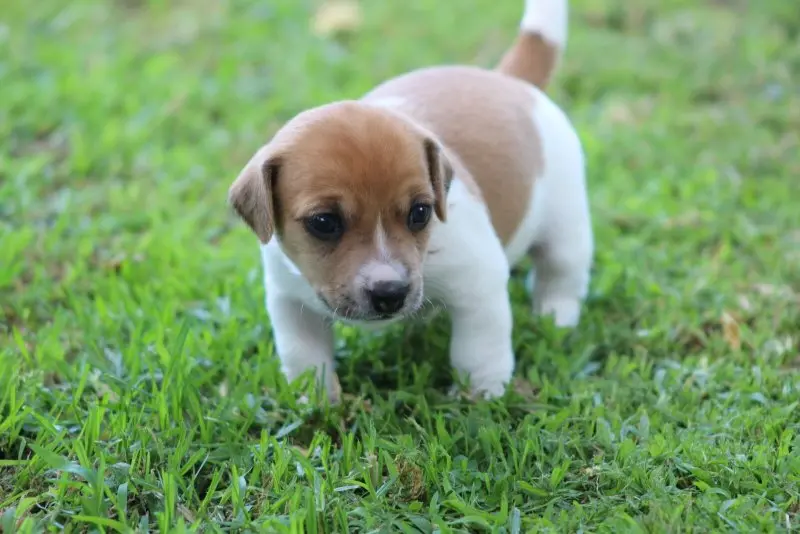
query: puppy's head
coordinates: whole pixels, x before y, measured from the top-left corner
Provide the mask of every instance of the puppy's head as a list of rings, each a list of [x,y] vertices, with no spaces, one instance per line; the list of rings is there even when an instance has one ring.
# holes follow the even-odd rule
[[[352,320],[383,320],[413,312],[422,304],[422,267],[432,226],[446,219],[446,196],[452,176],[452,169],[435,140],[420,128],[390,112],[355,102],[341,102],[304,112],[288,123],[251,160],[229,189],[230,204],[264,244],[277,237],[285,255],[292,261],[335,315]]]

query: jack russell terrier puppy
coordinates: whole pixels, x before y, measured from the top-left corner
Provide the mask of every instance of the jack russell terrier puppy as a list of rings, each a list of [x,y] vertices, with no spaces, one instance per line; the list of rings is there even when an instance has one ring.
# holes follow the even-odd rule
[[[526,0],[519,36],[494,70],[459,65],[422,68],[382,83],[360,99],[335,102],[304,111],[288,122],[253,156],[229,189],[229,204],[260,240],[266,290],[266,306],[283,372],[290,381],[313,368],[334,403],[342,393],[334,368],[333,319],[373,327],[413,316],[429,305],[445,307],[452,320],[451,364],[469,383],[473,394],[488,397],[503,395],[516,364],[512,343],[512,317],[508,286],[511,268],[529,254],[534,263],[533,312],[552,316],[556,325],[565,327],[577,325],[589,282],[594,247],[581,142],[566,115],[542,92],[564,50],[567,32],[567,0]]]

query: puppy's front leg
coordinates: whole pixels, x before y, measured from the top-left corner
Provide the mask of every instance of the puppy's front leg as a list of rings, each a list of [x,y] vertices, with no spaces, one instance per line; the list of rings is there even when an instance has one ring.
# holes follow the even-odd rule
[[[466,245],[455,250],[474,257],[462,259],[453,254],[454,261],[446,273],[440,273],[439,278],[445,282],[440,287],[445,290],[443,296],[452,321],[452,334],[450,350],[451,364],[460,375],[468,380],[473,395],[487,397],[501,396],[511,380],[515,364],[512,340],[513,320],[508,285],[510,273],[501,245],[495,236],[486,231],[485,241],[479,247]]]
[[[287,296],[267,294],[267,310],[271,320],[276,350],[281,361],[283,371],[288,381],[292,381],[311,368],[315,370],[318,381],[321,381],[330,401],[335,403],[339,401],[341,394],[341,388],[336,374],[334,370],[332,325],[323,317],[314,311],[302,305],[299,301]]]
[[[452,324],[450,359],[455,370],[469,381],[473,394],[491,397],[502,395],[511,379],[514,368],[512,337],[513,322],[508,287],[510,275],[509,263],[502,245],[494,230],[486,206],[469,191],[462,181],[455,179],[448,195],[448,221],[437,226],[431,237],[430,249],[435,252],[426,258],[425,271],[426,295],[433,301],[441,301],[448,311]]]
[[[486,397],[494,397],[502,395],[511,379],[514,368],[514,356],[512,342],[513,322],[508,292],[505,284],[495,282],[496,290],[481,294],[476,292],[473,297],[457,299],[448,306],[452,322],[452,335],[450,351],[451,365],[463,376],[468,379],[472,393]],[[460,297],[467,297],[467,293],[461,293]]]

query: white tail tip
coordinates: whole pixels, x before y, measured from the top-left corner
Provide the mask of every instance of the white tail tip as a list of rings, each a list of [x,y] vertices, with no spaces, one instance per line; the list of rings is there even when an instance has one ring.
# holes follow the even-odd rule
[[[540,35],[547,41],[559,48],[563,48],[566,44],[568,27],[568,11],[567,0],[526,0],[524,14],[520,26],[523,31]]]

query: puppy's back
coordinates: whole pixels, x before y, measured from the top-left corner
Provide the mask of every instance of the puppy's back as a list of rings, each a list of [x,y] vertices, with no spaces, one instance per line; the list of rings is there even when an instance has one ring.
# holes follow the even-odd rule
[[[533,119],[537,90],[524,82],[497,72],[473,67],[448,66],[422,69],[414,71],[383,83],[363,97],[365,102],[388,107],[402,113],[434,133],[457,160],[454,167],[465,171],[457,174],[459,179],[476,183],[490,211],[496,232],[504,243],[510,238],[528,209],[534,182],[542,167],[540,138]]]

